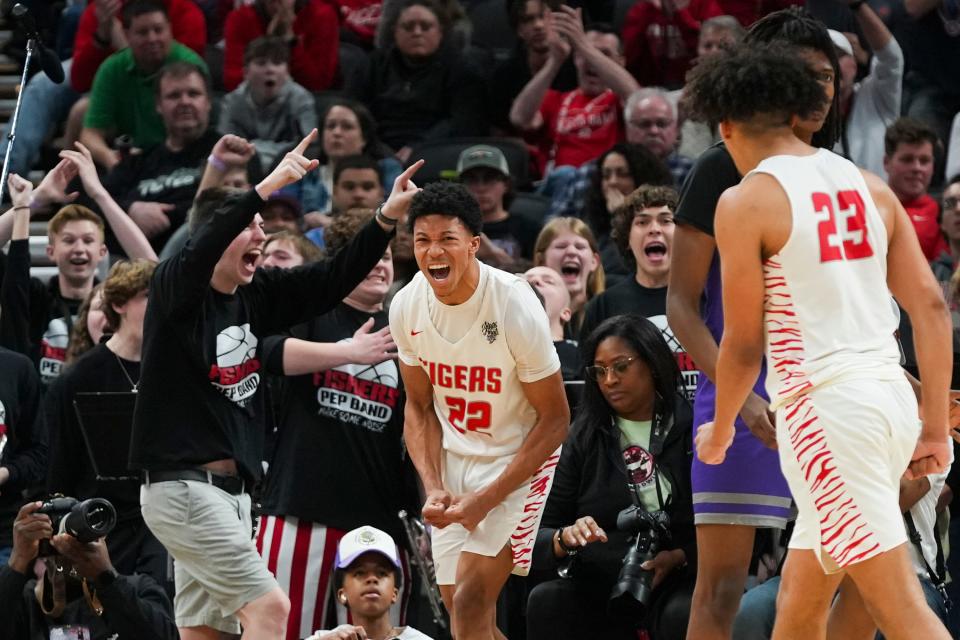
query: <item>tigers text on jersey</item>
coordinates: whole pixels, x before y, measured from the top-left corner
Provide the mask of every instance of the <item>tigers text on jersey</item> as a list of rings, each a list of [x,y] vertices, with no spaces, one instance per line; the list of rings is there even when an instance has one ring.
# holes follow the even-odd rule
[[[764,316],[768,372],[766,386],[774,409],[803,392],[827,384],[855,378],[898,379],[903,375],[899,367],[899,352],[894,336],[898,322],[891,307],[887,279],[887,231],[859,169],[849,161],[824,149],[808,156],[776,156],[765,159],[752,173],[764,173],[776,178],[788,197],[793,221],[790,236],[780,251],[764,262]]]
[[[437,299],[426,277],[420,272],[394,298],[390,311],[390,326],[401,360],[409,366],[421,366],[429,377],[433,388],[434,406],[443,430],[443,445],[445,449],[464,456],[500,456],[516,453],[536,421],[536,412],[525,396],[520,382],[535,382],[558,371],[560,364],[550,334],[546,313],[530,286],[523,279],[480,263],[480,278],[476,291],[463,305],[446,306]],[[461,335],[448,337],[447,319],[465,312],[462,323],[453,330]]]

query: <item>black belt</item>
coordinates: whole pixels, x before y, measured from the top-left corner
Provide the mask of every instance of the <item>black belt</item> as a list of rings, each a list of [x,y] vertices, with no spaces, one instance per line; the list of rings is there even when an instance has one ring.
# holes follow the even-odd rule
[[[220,475],[204,469],[181,469],[177,470],[144,471],[145,484],[169,481],[195,481],[208,483],[232,495],[239,495],[243,493],[245,488],[243,479],[238,476],[228,476]]]

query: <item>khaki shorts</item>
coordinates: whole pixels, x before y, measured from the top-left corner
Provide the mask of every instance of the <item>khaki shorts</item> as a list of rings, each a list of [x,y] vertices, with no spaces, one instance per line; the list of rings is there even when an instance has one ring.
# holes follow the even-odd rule
[[[143,518],[150,529],[175,560],[175,614],[178,627],[207,626],[227,633],[240,634],[240,625],[235,613],[248,603],[266,594],[278,586],[258,552],[252,537],[251,499],[248,493],[234,496],[212,485],[195,481],[168,481],[141,485],[140,499]]]

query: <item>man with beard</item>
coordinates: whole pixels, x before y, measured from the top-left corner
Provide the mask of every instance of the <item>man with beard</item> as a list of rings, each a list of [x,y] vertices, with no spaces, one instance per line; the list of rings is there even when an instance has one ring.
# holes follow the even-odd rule
[[[151,244],[158,253],[175,230],[183,224],[200,182],[204,162],[220,137],[210,126],[211,99],[208,78],[201,68],[188,62],[174,62],[159,71],[155,98],[157,111],[162,119],[166,134],[163,142],[144,153],[125,157],[104,179],[104,187],[150,240]],[[111,253],[117,253],[118,248],[112,234],[108,234],[107,240]]]

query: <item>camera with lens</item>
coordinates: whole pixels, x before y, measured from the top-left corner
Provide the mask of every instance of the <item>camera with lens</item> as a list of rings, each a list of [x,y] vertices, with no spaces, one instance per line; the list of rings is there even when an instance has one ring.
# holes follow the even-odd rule
[[[632,535],[632,544],[624,558],[617,580],[611,592],[608,605],[610,614],[618,618],[641,621],[647,614],[653,589],[652,583],[654,571],[640,568],[643,563],[653,559],[670,538],[670,518],[665,511],[647,511],[635,505],[622,510],[617,516],[617,528]]]
[[[102,498],[91,498],[81,502],[74,498],[58,496],[47,501],[34,513],[47,515],[51,520],[55,533],[67,533],[83,543],[90,543],[105,537],[115,526],[117,519],[115,508],[110,502]],[[40,556],[56,555],[56,550],[51,547],[49,539],[40,542]]]

